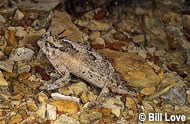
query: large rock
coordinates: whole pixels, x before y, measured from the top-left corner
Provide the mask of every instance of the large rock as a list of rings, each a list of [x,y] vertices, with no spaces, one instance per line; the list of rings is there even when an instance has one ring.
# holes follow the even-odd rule
[[[65,30],[64,34],[61,36],[66,36],[67,39],[74,41],[82,41],[82,32],[80,32],[78,28],[73,24],[69,15],[65,12],[61,12],[55,11],[54,14],[54,18],[53,16],[52,21],[48,30],[53,32],[54,34],[58,34],[63,31]]]
[[[115,60],[113,62],[117,71],[120,72],[124,79],[127,83],[127,85],[129,85],[135,87],[152,87],[158,85],[160,80],[159,76],[157,75],[156,74],[153,70],[146,62],[144,59],[135,53],[129,53],[113,51],[108,49],[100,50],[100,52],[104,54],[109,59]]]

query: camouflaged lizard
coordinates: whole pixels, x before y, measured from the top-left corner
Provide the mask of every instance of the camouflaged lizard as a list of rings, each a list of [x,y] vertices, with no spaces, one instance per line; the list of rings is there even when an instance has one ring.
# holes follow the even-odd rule
[[[124,94],[128,94],[128,90],[125,86],[125,82],[121,80],[119,73],[116,72],[114,68],[108,60],[103,56],[102,56],[90,47],[81,43],[77,42],[70,41],[63,38],[59,38],[59,36],[58,35],[54,35],[50,32],[46,32],[37,42],[38,45],[43,52],[56,70],[57,70],[62,77],[51,84],[44,84],[46,85],[40,87],[40,89],[51,90],[52,90],[63,87],[64,86],[70,81],[70,74],[72,74],[84,80],[97,87],[102,89],[96,101],[100,101],[101,98],[105,98],[105,97],[109,92],[110,90],[115,93]]]

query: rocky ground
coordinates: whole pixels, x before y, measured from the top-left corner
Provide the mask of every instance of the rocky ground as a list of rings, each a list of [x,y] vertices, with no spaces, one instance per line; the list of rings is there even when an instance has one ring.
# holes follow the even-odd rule
[[[105,0],[90,1],[86,0],[76,1],[43,0],[35,1],[12,1],[0,0],[0,93],[0,124],[90,124],[143,124],[189,124],[190,122],[190,10],[188,1],[175,0],[151,1],[137,0],[131,1],[123,0],[119,1],[113,0]],[[104,100],[106,105],[100,108],[94,107],[87,110],[88,103],[95,100],[101,90],[76,77],[72,77],[70,84],[57,90],[49,91],[41,91],[38,87],[46,83],[52,83],[61,76],[58,73],[52,66],[46,58],[38,58],[39,52],[39,48],[36,44],[37,39],[46,31],[50,31],[57,34],[65,29],[63,36],[72,41],[79,41],[90,45],[100,53],[107,57],[117,70],[122,76],[134,97],[127,95],[110,93],[109,97]],[[157,122],[152,122],[147,119],[142,123],[140,113],[162,113],[162,119]]]

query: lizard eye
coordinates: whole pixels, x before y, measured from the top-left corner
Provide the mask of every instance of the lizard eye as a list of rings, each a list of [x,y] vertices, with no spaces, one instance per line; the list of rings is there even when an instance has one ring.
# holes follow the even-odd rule
[[[49,45],[48,41],[45,41],[45,45],[48,46],[49,46]]]

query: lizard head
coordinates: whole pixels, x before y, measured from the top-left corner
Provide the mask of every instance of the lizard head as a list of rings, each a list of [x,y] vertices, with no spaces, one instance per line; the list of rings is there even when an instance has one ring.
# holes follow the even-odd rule
[[[57,42],[58,38],[57,40],[57,37],[50,32],[46,32],[46,34],[45,32],[37,42],[37,44],[46,56],[51,59],[51,57],[56,57],[55,54],[56,51],[54,50],[57,50],[58,47],[57,46],[58,43]]]
[[[60,37],[56,35],[54,35],[50,32],[46,32],[46,33],[42,35],[42,36],[37,42],[37,44],[46,56],[51,59],[55,59],[58,56],[63,53],[66,53],[70,51],[70,49],[74,48],[73,47],[72,42],[68,40],[58,38]]]

